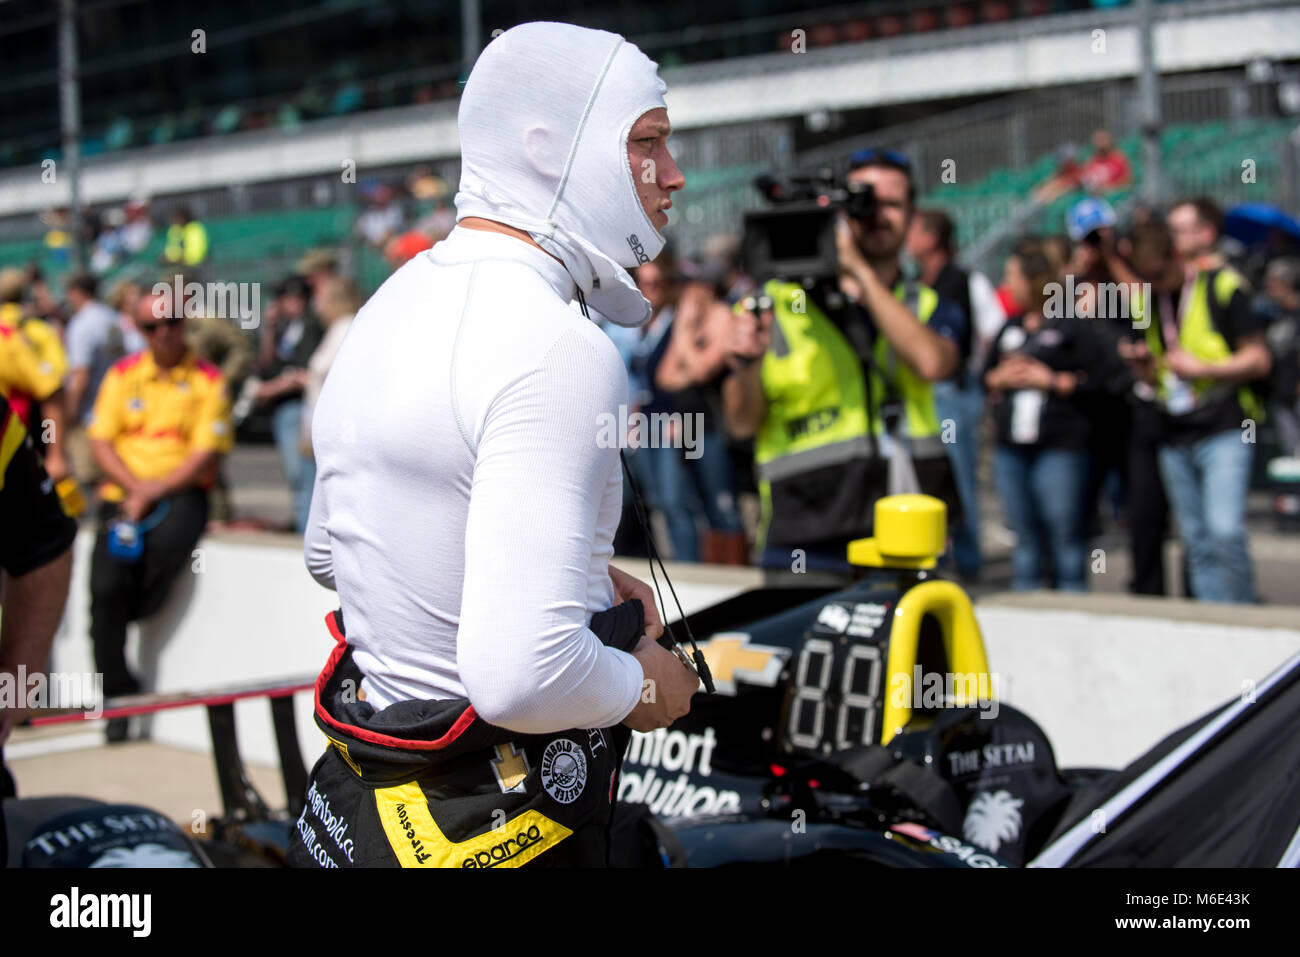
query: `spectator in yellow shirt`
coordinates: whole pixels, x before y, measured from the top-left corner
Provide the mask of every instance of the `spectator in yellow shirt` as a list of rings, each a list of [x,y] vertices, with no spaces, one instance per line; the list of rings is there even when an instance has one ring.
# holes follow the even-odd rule
[[[88,430],[95,459],[106,479],[99,489],[99,530],[91,567],[91,631],[97,670],[103,674],[105,696],[138,692],[140,684],[127,668],[124,653],[127,623],[153,615],[161,606],[177,575],[190,566],[193,550],[208,520],[210,487],[220,458],[233,446],[230,404],[224,380],[218,368],[196,356],[186,345],[184,315],[158,317],[159,296],[146,296],[140,301],[136,324],[148,343],[147,349],[119,360],[108,371],[99,390]],[[127,728],[124,721],[110,722],[109,741],[124,740]]]

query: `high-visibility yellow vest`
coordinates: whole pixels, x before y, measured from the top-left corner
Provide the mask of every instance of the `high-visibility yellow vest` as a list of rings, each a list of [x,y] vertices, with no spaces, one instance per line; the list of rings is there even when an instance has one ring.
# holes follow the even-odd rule
[[[1212,318],[1211,293],[1216,304],[1226,305],[1234,293],[1246,283],[1236,270],[1224,268],[1213,271],[1202,271],[1194,278],[1189,301],[1185,306],[1178,335],[1179,347],[1205,362],[1220,362],[1229,358],[1234,350],[1214,326]],[[1189,383],[1197,406],[1232,395],[1234,391],[1245,415],[1258,422],[1263,420],[1265,414],[1263,405],[1254,391],[1245,385],[1236,386],[1202,377]],[[1157,394],[1162,404],[1168,407],[1170,399],[1169,378],[1159,322],[1154,319],[1147,324],[1145,331],[1149,350],[1156,359],[1158,375]],[[1141,319],[1144,306],[1140,294],[1136,298],[1135,316]]]
[[[173,224],[167,231],[164,252],[165,259],[169,262],[193,266],[202,263],[206,257],[208,243],[206,230],[199,221],[191,221],[183,226]]]
[[[876,374],[872,378],[874,407],[879,410],[887,399],[896,397],[901,400],[903,411],[900,432],[908,441],[913,458],[931,458],[947,455],[940,437],[941,427],[936,410],[932,384],[918,375],[905,363],[900,362],[886,338],[881,334],[876,339],[874,361]],[[928,323],[939,301],[939,295],[930,287],[914,283],[900,284],[895,287],[895,296],[906,303],[909,310],[924,324]],[[877,435],[882,431],[884,423],[878,418],[875,426]]]
[[[916,457],[945,454],[930,384],[897,360],[883,336],[878,336],[873,355],[875,369],[870,377],[871,399],[868,403],[868,379],[859,355],[836,324],[817,306],[799,284],[772,280],[763,289],[773,301],[772,343],[762,359],[761,380],[768,407],[755,439],[755,459],[763,508],[760,538],[765,540],[774,506],[773,485],[792,484],[826,467],[881,460],[876,439],[884,433],[880,410],[886,398],[897,396],[904,408],[898,431]],[[938,302],[937,293],[925,286],[899,283],[893,292],[924,322],[928,322]],[[845,516],[842,521],[850,527],[856,519],[869,520],[866,516]]]

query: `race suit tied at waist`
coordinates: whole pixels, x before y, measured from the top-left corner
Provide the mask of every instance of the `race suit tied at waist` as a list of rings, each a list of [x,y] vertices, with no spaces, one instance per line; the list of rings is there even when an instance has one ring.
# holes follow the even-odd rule
[[[619,770],[631,733],[626,727],[575,729],[549,734],[521,734],[484,722],[466,698],[400,701],[378,712],[357,695],[362,677],[344,633],[341,612],[333,612],[326,619],[337,644],[316,684],[315,720],[331,743],[312,771],[304,809],[296,823],[288,857],[290,865],[305,867],[517,867],[541,857],[536,866],[604,866],[608,861],[609,833]],[[593,616],[590,628],[605,644],[630,652],[645,631],[643,607],[635,599]]]
[[[316,683],[315,721],[336,746],[346,745],[346,756],[357,763],[374,765],[366,779],[409,778],[411,769],[431,769],[463,754],[522,739],[525,735],[489,724],[477,715],[471,703],[465,698],[410,700],[397,702],[379,712],[358,696],[363,675],[353,661],[353,647],[346,643],[342,611],[334,611],[325,619],[338,644]],[[644,611],[640,600],[633,599],[593,615],[590,628],[604,644],[631,653],[644,631]]]

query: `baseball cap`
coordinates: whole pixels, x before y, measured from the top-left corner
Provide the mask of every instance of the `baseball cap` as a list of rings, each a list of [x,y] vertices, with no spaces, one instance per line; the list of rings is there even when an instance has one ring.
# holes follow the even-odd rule
[[[1078,202],[1069,211],[1066,218],[1067,233],[1072,241],[1079,242],[1092,231],[1100,228],[1113,227],[1118,221],[1113,209],[1105,200],[1093,197],[1089,197]]]

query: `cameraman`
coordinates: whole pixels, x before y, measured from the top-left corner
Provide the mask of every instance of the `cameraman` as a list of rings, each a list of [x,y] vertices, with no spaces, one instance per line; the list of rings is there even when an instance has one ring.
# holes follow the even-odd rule
[[[781,581],[792,571],[830,582],[844,581],[850,570],[846,560],[847,542],[871,534],[875,499],[889,493],[918,490],[941,498],[948,506],[950,523],[960,518],[960,503],[930,384],[953,376],[961,366],[969,319],[925,285],[903,282],[898,258],[914,211],[915,189],[909,159],[893,150],[866,150],[852,156],[847,183],[872,187],[875,201],[861,218],[842,217],[836,228],[839,279],[824,281],[807,290],[796,283],[769,280],[758,295],[738,303],[728,352],[732,373],[722,387],[728,431],[737,439],[753,437],[763,511],[759,534],[761,563],[772,581]]]

